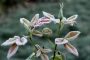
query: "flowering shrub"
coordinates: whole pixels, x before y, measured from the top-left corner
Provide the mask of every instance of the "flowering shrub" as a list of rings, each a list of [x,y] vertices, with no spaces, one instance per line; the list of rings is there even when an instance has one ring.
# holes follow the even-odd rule
[[[71,53],[76,56],[79,56],[79,54],[76,48],[71,44],[70,43],[69,41],[75,40],[79,35],[80,33],[80,31],[71,31],[68,33],[63,37],[60,36],[61,31],[65,25],[69,25],[73,26],[76,22],[76,17],[77,19],[78,15],[74,15],[68,18],[64,17],[63,14],[63,4],[60,4],[60,9],[59,13],[58,18],[55,18],[54,15],[51,14],[44,11],[43,12],[44,17],[43,15],[43,17],[39,17],[39,14],[35,14],[35,15],[32,19],[31,21],[30,21],[25,18],[20,18],[20,22],[26,29],[28,33],[27,36],[21,36],[23,37],[17,36],[12,37],[14,38],[10,38],[0,45],[5,46],[11,46],[8,52],[7,57],[9,59],[15,54],[20,46],[25,45],[28,41],[29,39],[31,43],[35,48],[35,51],[31,52],[33,53],[25,60],[33,60],[33,59],[35,60],[35,58],[41,57],[41,60],[65,60],[65,58],[61,51],[57,48],[59,47],[57,46],[64,45],[65,48]],[[48,48],[50,49],[45,48],[44,46],[42,47],[38,44],[34,43],[33,38],[32,40],[33,36],[41,37],[45,35],[49,36],[53,34],[51,33],[55,33],[51,30],[53,29],[48,28],[44,28],[42,29],[44,30],[40,31],[36,29],[39,28],[44,25],[47,24],[51,24],[49,23],[54,22],[54,25],[58,24],[56,25],[60,26],[57,28],[57,30],[59,37],[55,37],[55,43],[51,42],[53,41],[49,40],[54,46],[53,48],[55,49]],[[47,54],[48,53],[52,53],[52,56],[51,54],[50,59]]]

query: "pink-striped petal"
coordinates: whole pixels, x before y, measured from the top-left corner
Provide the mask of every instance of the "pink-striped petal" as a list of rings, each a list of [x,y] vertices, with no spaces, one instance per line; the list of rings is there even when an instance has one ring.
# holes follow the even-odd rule
[[[36,22],[35,26],[34,24],[35,27],[42,26],[42,25],[50,23],[52,21],[50,19],[46,17],[43,17],[39,19],[38,22]]]
[[[68,51],[76,56],[78,56],[79,55],[77,49],[73,46],[71,44],[67,43],[68,44],[64,44],[64,46]]]
[[[36,15],[32,18],[31,23],[32,27],[33,26],[37,23],[39,18],[39,14],[34,14]]]
[[[63,38],[56,38],[55,40],[55,44],[60,45],[68,43],[68,40],[67,40]]]

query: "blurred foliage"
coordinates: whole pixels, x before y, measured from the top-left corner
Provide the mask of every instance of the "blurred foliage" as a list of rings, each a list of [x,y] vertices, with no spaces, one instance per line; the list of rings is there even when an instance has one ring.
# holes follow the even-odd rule
[[[80,36],[79,37],[76,41],[70,42],[76,46],[79,52],[79,57],[74,56],[67,52],[64,48],[61,47],[59,47],[63,49],[60,50],[63,51],[66,56],[67,60],[90,60],[90,26],[89,28],[90,22],[90,9],[89,4],[90,6],[90,0],[65,0],[64,3],[64,16],[68,17],[74,14],[78,14],[79,16],[77,20],[77,25],[76,23],[74,27],[69,26],[65,26],[62,32],[62,36],[63,36],[69,32],[69,31],[76,30],[80,30],[81,32]],[[50,13],[56,16],[54,17],[57,17],[58,16],[59,6],[58,2],[54,3],[49,3],[51,2],[47,3],[26,3],[24,7],[21,3],[22,2],[20,2],[18,6],[17,4],[17,7],[15,7],[7,9],[8,11],[8,13],[4,13],[3,15],[3,12],[0,12],[0,44],[2,43],[10,37],[14,37],[12,36],[17,35],[23,36],[21,35],[26,34],[26,32],[23,26],[20,24],[19,19],[22,17],[24,17],[30,20],[36,13],[40,13],[42,17],[42,11],[45,11]],[[11,58],[13,59],[10,60],[25,60],[31,53],[33,49],[32,46],[29,46],[30,43],[26,44],[26,46],[21,46],[15,56]],[[6,57],[8,50],[9,47],[1,47],[0,45],[0,60],[7,60]],[[44,37],[43,36],[40,41],[40,38],[36,37],[32,40],[36,40],[39,39],[38,42],[39,40],[38,44],[39,42],[41,45],[45,44],[45,47],[48,47],[46,48],[50,47],[49,43],[47,43],[47,39],[45,39],[43,40]],[[54,23],[52,23],[41,27],[42,28],[46,26],[51,28],[49,29],[53,29],[53,31],[56,35],[56,27],[58,26],[54,25],[52,24]],[[0,5],[6,1],[8,0],[0,0]],[[52,36],[51,40],[54,42],[54,38],[56,38]],[[21,1],[22,0],[14,0],[18,2],[19,1]],[[39,0],[37,1],[41,1],[43,0]],[[44,0],[47,1],[49,0]]]

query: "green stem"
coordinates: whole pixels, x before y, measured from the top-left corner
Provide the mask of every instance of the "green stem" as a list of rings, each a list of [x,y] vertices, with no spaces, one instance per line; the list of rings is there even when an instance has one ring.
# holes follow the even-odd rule
[[[32,36],[32,31],[30,31],[29,36],[30,41],[33,46],[37,49],[34,42],[33,43]]]
[[[47,39],[48,41],[52,46],[53,49],[54,45],[54,44],[49,38]]]
[[[60,22],[59,27],[57,32],[58,32],[59,37],[60,37],[61,31],[63,27],[63,25],[61,21],[63,18],[63,4],[64,3],[60,4],[60,8],[59,12],[58,17],[60,20]],[[57,49],[57,44],[55,44],[54,54],[53,59],[54,60],[55,58],[56,53]]]
[[[55,44],[54,54],[53,59],[54,60],[56,53],[57,48],[57,44]]]

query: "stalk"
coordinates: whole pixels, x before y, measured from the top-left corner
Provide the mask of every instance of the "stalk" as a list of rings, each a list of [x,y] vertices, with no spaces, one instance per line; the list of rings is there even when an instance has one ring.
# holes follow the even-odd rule
[[[59,20],[60,18],[59,28],[58,26],[58,31],[57,31],[60,38],[60,34],[62,30],[64,25],[63,25],[61,21],[63,18],[63,3],[60,4],[60,8],[58,16]],[[55,47],[53,56],[53,60],[55,59],[55,57],[57,49],[57,44],[55,44]]]

